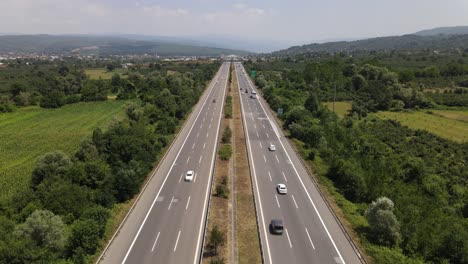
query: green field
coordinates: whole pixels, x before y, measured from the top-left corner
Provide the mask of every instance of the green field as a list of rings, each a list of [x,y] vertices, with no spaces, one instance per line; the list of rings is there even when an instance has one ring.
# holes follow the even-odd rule
[[[37,158],[45,153],[56,150],[60,150],[70,154],[76,150],[84,137],[91,134],[92,130],[97,127],[105,128],[113,118],[123,118],[125,101],[107,101],[101,102],[71,104],[58,109],[44,109],[37,107],[21,108],[14,112],[0,114],[0,201],[9,197],[16,191],[27,186]]]
[[[461,121],[468,122],[468,110],[433,110],[432,112],[437,115],[451,119],[453,119]]]
[[[350,102],[336,102],[335,105],[335,110],[336,114],[340,117],[345,117],[343,116],[348,115],[350,110],[351,110],[351,106],[352,106]],[[333,111],[333,102],[326,102],[324,103],[323,104],[331,111]]]
[[[413,129],[424,129],[439,136],[458,142],[468,142],[468,122],[459,120],[460,116],[466,118],[468,111],[456,111],[442,110],[438,111],[434,110],[432,114],[420,111],[408,112],[379,112],[375,114],[377,117],[385,119],[391,119],[399,121],[401,124]]]
[[[114,74],[116,73],[120,74],[122,78],[126,77],[122,75],[125,71],[125,70],[120,68],[115,70],[111,72],[107,71],[107,69],[103,68],[92,68],[90,69],[85,69],[85,73],[91,78],[89,79],[97,80],[100,78],[104,80],[106,80],[111,79]]]

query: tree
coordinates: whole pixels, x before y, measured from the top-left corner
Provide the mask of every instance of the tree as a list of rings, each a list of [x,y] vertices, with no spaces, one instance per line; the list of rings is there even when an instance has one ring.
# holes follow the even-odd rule
[[[106,65],[106,69],[109,71],[111,71],[115,70],[116,66],[114,64],[110,63]]]
[[[58,108],[64,105],[65,103],[65,95],[63,91],[57,90],[53,90],[48,92],[44,93],[40,101],[40,106],[44,108]]]
[[[318,99],[316,93],[312,93],[305,102],[304,107],[304,108],[308,110],[312,113],[315,113],[319,108],[320,107]]]
[[[16,236],[20,238],[25,236],[31,238],[35,242],[37,246],[47,248],[53,251],[59,251],[63,250],[67,238],[66,237],[65,226],[60,217],[55,215],[51,212],[47,210],[37,210],[28,217],[24,223],[17,226],[14,232]]]
[[[218,246],[223,244],[224,242],[224,235],[219,229],[217,225],[215,225],[211,231],[210,242],[209,242],[211,246],[213,246],[215,253],[216,256],[217,254],[217,250]]]
[[[72,163],[69,157],[65,153],[59,151],[51,152],[39,158],[33,171],[31,181],[33,189],[42,182],[46,178],[57,176],[63,176],[67,171]]]
[[[400,236],[400,231],[399,224],[393,212],[394,206],[393,202],[389,198],[385,197],[380,197],[370,205],[368,209],[365,213],[365,215],[369,223],[369,236],[371,240],[378,244],[386,246],[393,246],[397,244],[399,240]]]
[[[84,220],[78,220],[73,223],[71,227],[71,232],[68,247],[69,255],[73,255],[79,252],[80,248],[87,254],[94,254],[99,243],[101,238],[99,225],[95,221],[90,219]]]

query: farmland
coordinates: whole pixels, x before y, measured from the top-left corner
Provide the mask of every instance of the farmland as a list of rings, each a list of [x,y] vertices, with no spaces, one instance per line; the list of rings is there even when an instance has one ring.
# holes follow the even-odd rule
[[[121,77],[124,77],[123,74],[125,71],[122,69],[117,69],[111,72],[107,70],[104,68],[94,68],[90,69],[85,69],[86,76],[87,74],[91,80],[97,80],[100,78],[104,80],[108,80],[111,79],[114,74],[117,73],[121,75]]]
[[[400,122],[401,124],[413,129],[423,129],[439,136],[445,138],[458,142],[468,142],[468,123],[467,121],[468,111],[459,111],[439,110],[439,111],[427,112],[418,111],[408,112],[379,112],[375,114],[378,117],[384,119],[392,119]]]
[[[340,117],[344,117],[344,116],[349,114],[351,110],[351,103],[349,102],[336,102],[335,105],[335,110],[336,114]],[[331,111],[333,111],[333,102],[327,102],[323,104]]]
[[[125,101],[108,101],[106,102],[83,103],[67,105],[59,109],[52,110],[35,107],[26,107],[12,113],[0,114],[0,168],[0,201],[10,197],[16,191],[27,186],[29,179],[37,158],[50,151],[59,150],[69,154],[73,153],[78,147],[82,139],[91,133],[94,128],[99,127],[104,128],[114,118],[122,118]]]

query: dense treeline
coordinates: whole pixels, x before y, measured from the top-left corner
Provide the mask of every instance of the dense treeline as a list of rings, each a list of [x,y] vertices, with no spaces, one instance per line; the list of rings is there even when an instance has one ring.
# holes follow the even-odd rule
[[[354,113],[362,114],[362,108],[367,111],[387,110],[396,107],[424,107],[428,100],[421,92],[401,87],[396,74],[384,68],[370,65],[344,65],[335,61],[308,64],[300,70],[280,70],[260,72],[255,80],[272,109],[283,108],[285,112],[282,116],[284,127],[292,137],[303,143],[301,153],[317,167],[324,168],[324,176],[331,180],[336,188],[346,199],[354,204],[354,212],[366,221],[353,222],[353,226],[362,239],[365,247],[378,263],[468,263],[468,197],[466,193],[468,182],[468,145],[457,143],[437,137],[425,131],[410,130],[393,121],[386,121],[370,117],[359,119],[357,115],[341,119],[321,105],[320,101],[327,101],[332,94],[332,84],[336,81],[341,87],[336,89],[339,99],[349,98],[361,102],[353,105]],[[246,64],[250,68],[260,69],[262,64]],[[351,218],[356,215],[346,215]]]
[[[17,107],[33,105],[39,105],[44,108],[57,108],[71,103],[107,100],[108,94],[119,94],[119,99],[129,99],[137,97],[136,88],[145,85],[143,76],[150,75],[167,74],[168,71],[173,71],[192,74],[195,82],[206,78],[199,69],[201,67],[199,63],[169,64],[153,63],[141,63],[137,64],[126,72],[124,77],[118,73],[114,73],[112,80],[91,80],[84,71],[85,67],[104,67],[110,72],[121,66],[120,61],[91,61],[91,62],[72,60],[68,62],[55,63],[38,61],[19,61],[11,64],[7,67],[0,70],[0,112],[11,112]]]
[[[111,81],[112,88],[119,87],[119,98],[135,98],[127,109],[125,119],[109,125],[107,130],[96,129],[90,138],[85,139],[76,153],[70,157],[60,152],[47,153],[38,160],[32,175],[29,190],[23,193],[17,193],[11,201],[6,201],[0,205],[0,263],[87,263],[90,257],[103,242],[103,236],[107,226],[112,209],[115,205],[129,200],[138,192],[145,178],[164,149],[173,137],[177,127],[199,98],[205,86],[218,68],[220,64],[200,64],[185,73],[175,73],[168,75],[158,71],[150,71],[146,74],[131,76],[126,80],[115,78]]]

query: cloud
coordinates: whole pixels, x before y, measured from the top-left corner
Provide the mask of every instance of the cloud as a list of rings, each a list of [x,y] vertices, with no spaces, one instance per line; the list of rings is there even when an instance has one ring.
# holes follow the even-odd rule
[[[243,9],[247,6],[245,4],[241,3],[236,3],[238,4],[234,4],[234,8],[239,9]]]
[[[260,16],[262,16],[266,14],[266,11],[264,9],[256,8],[249,8],[245,10],[245,13],[249,15]]]
[[[185,9],[178,8],[172,9],[168,8],[164,8],[158,5],[154,5],[156,6],[147,6],[143,7],[144,14],[145,13],[154,16],[158,17],[177,16],[181,16],[188,15],[189,11]]]

